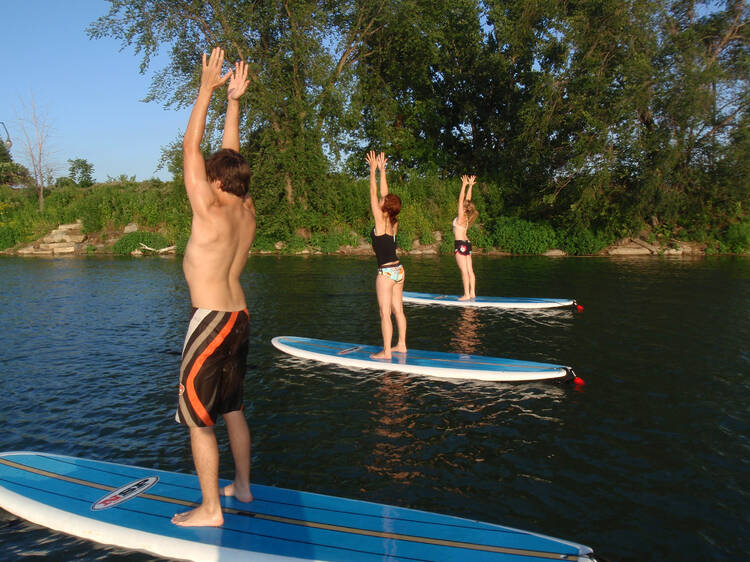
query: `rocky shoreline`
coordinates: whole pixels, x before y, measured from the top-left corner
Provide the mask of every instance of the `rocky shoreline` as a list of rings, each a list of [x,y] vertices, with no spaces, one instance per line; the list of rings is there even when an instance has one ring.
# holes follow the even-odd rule
[[[138,231],[138,226],[133,223],[129,224],[120,232],[108,233],[106,237],[102,235],[88,235],[83,232],[81,220],[74,223],[62,224],[40,239],[0,252],[5,255],[14,255],[27,257],[93,255],[103,255],[112,254],[113,244],[125,234]],[[594,255],[597,256],[699,256],[706,255],[706,244],[674,240],[667,246],[654,244],[643,239],[628,237],[620,240]],[[438,255],[442,236],[441,232],[436,232],[432,234],[436,242],[425,246],[415,240],[411,250],[401,252],[411,255]],[[372,255],[370,242],[361,238],[357,246],[341,246],[336,253],[342,255]],[[131,251],[132,256],[154,255],[175,255],[175,247],[159,248],[151,248],[142,244],[142,248]],[[286,246],[284,242],[277,242],[273,251],[252,250],[251,254],[282,254]],[[509,256],[513,254],[497,249],[476,251],[481,255]],[[566,257],[567,253],[558,249],[551,249],[541,255],[552,257]],[[298,255],[307,255],[322,254],[319,250],[308,248],[294,253]]]

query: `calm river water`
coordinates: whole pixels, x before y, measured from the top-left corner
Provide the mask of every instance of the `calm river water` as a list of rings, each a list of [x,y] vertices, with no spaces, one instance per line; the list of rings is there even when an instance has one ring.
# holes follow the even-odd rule
[[[245,398],[253,439],[253,480],[260,483],[412,507],[510,525],[584,543],[612,561],[659,560],[729,560],[750,558],[750,260],[744,258],[672,259],[573,259],[476,257],[479,293],[489,295],[576,298],[585,308],[583,315],[565,311],[531,313],[407,306],[408,344],[415,349],[443,350],[569,364],[588,384],[581,389],[552,383],[509,384],[448,381],[420,376],[350,370],[287,358],[269,344],[274,335],[296,335],[378,345],[380,334],[374,287],[374,257],[251,257],[243,277],[253,328]],[[179,357],[190,308],[179,259],[24,259],[0,258],[0,400],[1,450],[38,450],[185,472],[193,471],[186,430],[173,422]],[[0,509],[0,559],[150,559],[144,555],[97,545],[29,524]],[[447,258],[406,258],[406,290],[456,293],[461,285],[454,260]],[[231,477],[231,460],[224,448],[222,476]],[[223,427],[218,432],[222,447],[227,445]]]

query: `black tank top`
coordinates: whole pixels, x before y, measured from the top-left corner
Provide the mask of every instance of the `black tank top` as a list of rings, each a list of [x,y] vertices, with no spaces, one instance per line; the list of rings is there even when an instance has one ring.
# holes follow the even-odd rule
[[[398,262],[398,258],[396,252],[396,240],[395,236],[384,234],[378,236],[375,233],[375,229],[373,227],[371,234],[372,246],[376,256],[379,267],[387,263]]]

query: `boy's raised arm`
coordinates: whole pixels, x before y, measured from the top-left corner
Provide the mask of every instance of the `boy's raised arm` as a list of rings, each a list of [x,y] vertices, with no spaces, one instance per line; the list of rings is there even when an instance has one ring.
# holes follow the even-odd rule
[[[239,123],[239,99],[244,93],[249,83],[247,79],[248,69],[247,65],[244,61],[236,63],[234,70],[232,71],[228,86],[228,102],[222,144],[222,148],[227,148],[239,152],[240,148]]]
[[[224,84],[232,73],[221,76],[221,69],[224,58],[224,51],[219,48],[214,48],[208,60],[204,52],[203,57],[201,81],[199,93],[190,117],[183,141],[183,149],[184,161],[183,168],[186,190],[194,212],[200,212],[210,205],[214,197],[206,177],[205,162],[200,149],[200,145],[205,129],[205,124],[210,100],[214,90]]]

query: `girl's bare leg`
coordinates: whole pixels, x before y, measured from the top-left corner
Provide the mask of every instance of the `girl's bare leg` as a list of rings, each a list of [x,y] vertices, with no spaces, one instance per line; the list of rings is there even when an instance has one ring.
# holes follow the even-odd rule
[[[458,300],[468,300],[472,298],[471,294],[470,277],[467,264],[467,256],[462,255],[456,251],[455,255],[456,261],[461,273],[462,280],[464,292],[462,296]]]
[[[472,255],[470,253],[466,258],[466,263],[469,280],[469,294],[471,298],[476,298],[476,293],[475,282],[476,284],[475,275],[473,269]]]

